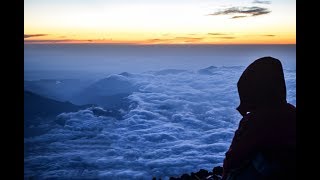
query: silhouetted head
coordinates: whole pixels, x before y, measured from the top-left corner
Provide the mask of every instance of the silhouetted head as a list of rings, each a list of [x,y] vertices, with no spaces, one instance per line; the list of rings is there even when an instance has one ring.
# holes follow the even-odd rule
[[[262,108],[275,107],[281,104],[286,103],[286,88],[283,70],[281,62],[279,60],[272,57],[264,57],[256,60],[247,67],[241,76],[237,84],[240,100],[240,104],[236,109],[243,115],[244,115],[255,110],[255,109]]]

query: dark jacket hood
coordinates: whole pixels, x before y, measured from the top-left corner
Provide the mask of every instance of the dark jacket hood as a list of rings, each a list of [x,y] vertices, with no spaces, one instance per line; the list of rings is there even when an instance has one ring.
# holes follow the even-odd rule
[[[286,103],[286,88],[283,70],[281,62],[279,60],[272,57],[264,57],[256,60],[247,67],[241,76],[237,84],[240,101],[240,105],[236,108],[243,116],[249,112],[255,109],[269,107],[274,107],[281,104]]]

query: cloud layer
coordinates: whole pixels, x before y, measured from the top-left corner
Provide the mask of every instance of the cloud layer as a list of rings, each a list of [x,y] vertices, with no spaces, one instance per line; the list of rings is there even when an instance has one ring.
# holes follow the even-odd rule
[[[116,76],[125,75],[127,80],[139,88],[128,97],[129,109],[118,109],[122,114],[121,120],[114,117],[105,115],[108,110],[99,107],[91,108],[71,113],[63,113],[57,116],[57,122],[65,121],[65,125],[54,124],[48,133],[31,138],[25,138],[25,177],[60,178],[78,178],[82,179],[89,178],[114,179],[150,179],[154,177],[165,179],[185,173],[193,172],[202,168],[210,169],[217,165],[221,165],[226,151],[229,146],[235,130],[241,117],[235,109],[239,103],[236,83],[244,68],[243,66],[221,67],[211,66],[197,71],[172,69],[135,74],[125,73]],[[288,94],[288,102],[295,104],[295,71],[286,71],[285,72]]]
[[[24,34],[24,38],[26,39],[27,38],[34,37],[47,36],[47,34]]]

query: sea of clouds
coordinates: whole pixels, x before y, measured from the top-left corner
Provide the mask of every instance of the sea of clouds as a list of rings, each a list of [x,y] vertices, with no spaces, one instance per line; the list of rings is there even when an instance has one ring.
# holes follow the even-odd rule
[[[57,122],[65,122],[55,124],[48,132],[42,135],[24,139],[25,145],[25,177],[56,178],[68,179],[72,178],[85,179],[152,179],[152,177],[167,179],[171,176],[178,176],[184,173],[196,172],[200,169],[211,170],[214,166],[221,165],[241,117],[235,108],[240,104],[236,84],[245,66],[216,67],[212,66],[198,71],[190,70],[177,70],[171,69],[160,71],[150,71],[136,74],[126,73],[109,75],[114,79],[127,82],[128,86],[134,87],[127,98],[128,108],[119,109],[122,118],[108,116],[108,109],[100,107],[93,107],[75,112],[63,113],[57,116]],[[286,70],[285,74],[287,89],[287,98],[289,103],[296,105],[296,70]]]

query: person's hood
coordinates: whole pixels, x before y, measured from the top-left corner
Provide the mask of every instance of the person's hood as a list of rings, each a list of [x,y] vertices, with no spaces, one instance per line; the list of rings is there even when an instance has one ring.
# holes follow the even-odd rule
[[[255,109],[276,106],[283,103],[286,103],[286,87],[285,82],[282,65],[280,61],[272,57],[264,57],[256,60],[247,67],[241,76],[237,84],[240,101],[240,105],[236,108],[243,116],[249,112],[253,111]]]

